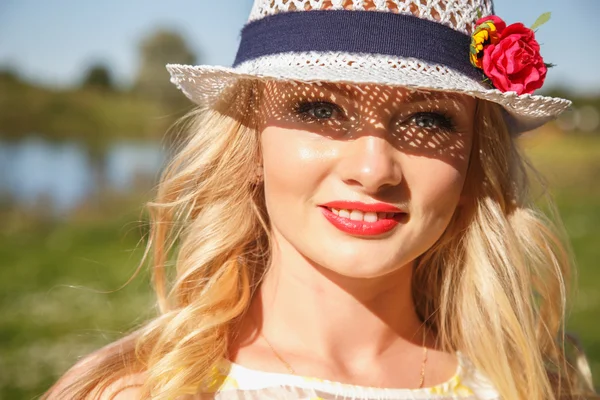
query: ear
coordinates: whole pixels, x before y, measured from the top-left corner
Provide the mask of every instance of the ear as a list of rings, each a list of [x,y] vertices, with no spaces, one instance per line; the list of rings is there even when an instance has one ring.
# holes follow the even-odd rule
[[[469,165],[465,179],[459,198],[457,205],[457,208],[467,207],[472,204],[473,200],[473,177],[471,174],[474,172],[470,170],[473,166]]]
[[[262,164],[257,164],[255,168],[254,173],[252,177],[252,182],[256,184],[261,184],[264,178],[264,172]]]

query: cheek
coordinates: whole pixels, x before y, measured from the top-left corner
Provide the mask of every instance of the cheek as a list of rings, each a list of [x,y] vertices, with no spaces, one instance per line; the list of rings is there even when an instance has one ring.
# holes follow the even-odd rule
[[[310,198],[327,172],[333,149],[323,146],[318,138],[312,137],[301,131],[268,126],[261,135],[261,139],[265,193],[268,207],[273,211],[277,208],[284,208],[292,202],[297,203]]]
[[[467,161],[463,160],[450,164],[440,160],[427,158],[417,158],[409,161],[404,169],[404,175],[410,189],[411,211],[415,211],[423,218],[425,223],[435,223],[446,224],[454,212],[459,202],[465,179],[467,167]]]

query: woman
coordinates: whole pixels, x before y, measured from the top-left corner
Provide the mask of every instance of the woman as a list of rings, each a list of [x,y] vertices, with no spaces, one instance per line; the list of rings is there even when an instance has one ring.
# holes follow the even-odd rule
[[[563,328],[570,268],[568,255],[549,222],[530,204],[525,162],[514,141],[518,134],[544,124],[569,106],[569,101],[530,95],[543,84],[547,70],[532,31],[521,24],[507,25],[493,14],[491,1],[390,1],[256,0],[248,25],[244,29],[234,68],[169,65],[172,80],[201,108],[191,116],[186,144],[175,156],[160,183],[157,201],[148,205],[152,215],[151,254],[160,315],[130,335],[84,359],[51,389],[46,398],[172,399],[176,398],[253,399],[281,398],[434,399],[573,399],[585,389],[567,360]]]

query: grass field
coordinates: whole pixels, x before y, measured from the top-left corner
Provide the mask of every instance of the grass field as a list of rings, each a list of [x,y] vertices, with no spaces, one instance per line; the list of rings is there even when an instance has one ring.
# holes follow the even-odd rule
[[[116,206],[99,217],[75,216],[64,223],[42,222],[28,215],[16,213],[1,214],[0,235],[0,320],[0,399],[32,399],[40,395],[77,358],[118,337],[153,313],[153,305],[146,272],[141,274],[122,290],[117,290],[133,274],[142,254],[144,229],[139,221],[141,202]],[[600,259],[600,186],[596,185],[600,172],[600,135],[584,137],[546,134],[525,138],[524,145],[534,162],[548,177],[549,189],[555,196],[568,233],[571,239],[579,267],[579,288],[569,320],[569,329],[579,335],[589,355],[596,376],[600,375],[600,301],[600,271],[597,267]]]
[[[600,186],[598,182],[600,175],[600,135],[588,136],[568,136],[547,134],[524,140],[524,147],[535,165],[547,178],[548,190],[554,197],[572,246],[578,269],[577,289],[572,304],[568,325],[569,331],[580,338],[589,357],[596,387],[600,387]]]

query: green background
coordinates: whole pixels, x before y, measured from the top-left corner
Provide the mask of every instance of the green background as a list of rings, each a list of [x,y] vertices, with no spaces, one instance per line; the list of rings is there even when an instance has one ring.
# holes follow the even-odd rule
[[[155,312],[147,271],[143,270],[132,282],[121,288],[135,272],[144,249],[147,226],[142,204],[152,196],[148,193],[124,198],[95,199],[98,205],[93,212],[81,210],[63,220],[46,219],[34,213],[11,208],[0,212],[0,259],[3,267],[0,274],[0,399],[28,399],[40,395],[71,365],[80,357],[117,338],[132,328],[141,324]],[[600,372],[600,324],[600,301],[598,261],[600,257],[600,188],[596,181],[600,174],[600,134],[563,135],[550,127],[523,138],[523,146],[535,164],[548,178],[548,191],[555,197],[576,257],[579,271],[577,289],[569,315],[568,328],[580,338],[589,356],[597,385]]]

